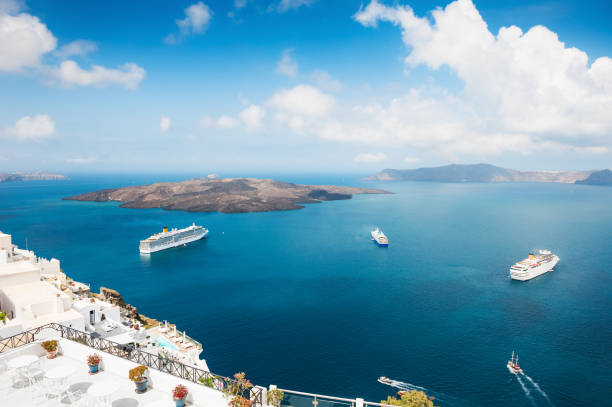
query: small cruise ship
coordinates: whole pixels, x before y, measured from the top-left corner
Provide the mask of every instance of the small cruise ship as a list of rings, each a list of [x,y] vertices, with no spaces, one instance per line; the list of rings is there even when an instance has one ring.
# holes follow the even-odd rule
[[[376,230],[371,231],[372,240],[376,242],[379,247],[388,247],[388,239],[386,235],[378,228],[374,229]]]
[[[514,352],[513,350],[511,357],[511,359],[507,362],[507,366],[510,372],[514,374],[522,374],[523,372],[519,365],[518,364],[518,355],[515,356]]]
[[[516,263],[510,269],[510,275],[512,279],[523,281],[529,280],[547,272],[552,271],[555,266],[559,261],[559,257],[546,250],[539,250],[537,255],[530,253],[527,258]]]
[[[146,239],[140,241],[140,253],[147,254],[183,245],[206,237],[209,231],[204,227],[193,224],[187,228],[167,230],[169,229],[165,226],[161,233],[153,235]]]

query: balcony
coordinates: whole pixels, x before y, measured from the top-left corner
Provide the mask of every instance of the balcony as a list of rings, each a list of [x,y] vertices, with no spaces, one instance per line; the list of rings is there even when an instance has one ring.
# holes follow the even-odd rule
[[[164,359],[158,356],[122,345],[56,324],[50,324],[45,326],[4,339],[0,339],[0,393],[2,397],[2,405],[24,406],[59,407],[77,406],[84,407],[94,406],[121,407],[173,407],[172,390],[180,383],[188,388],[187,407],[227,407],[228,401],[219,389],[232,384],[233,380],[190,366]],[[128,371],[139,365],[147,366],[148,390],[141,394],[135,393],[135,384],[128,379]],[[51,338],[58,340],[58,356],[54,359],[47,359],[40,342]],[[262,388],[255,387],[245,395],[252,407],[262,407]],[[101,356],[100,372],[92,375],[86,362],[88,356],[95,353]],[[206,386],[201,382],[210,383],[213,387]]]

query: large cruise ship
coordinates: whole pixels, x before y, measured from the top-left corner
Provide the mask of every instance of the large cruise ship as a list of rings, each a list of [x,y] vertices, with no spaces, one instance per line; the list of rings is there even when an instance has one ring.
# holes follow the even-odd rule
[[[523,281],[529,280],[547,272],[552,271],[555,266],[559,261],[559,257],[546,250],[540,250],[536,256],[531,252],[527,258],[516,263],[510,269],[510,275],[512,279]]]
[[[185,229],[175,229],[170,230],[166,227],[164,227],[162,233],[155,234],[144,240],[140,241],[140,253],[147,254],[174,247],[189,243],[206,237],[209,231],[205,228],[193,224]]]
[[[387,236],[378,228],[374,229],[376,230],[371,231],[372,240],[374,240],[378,246],[383,247],[388,247],[389,242]]]

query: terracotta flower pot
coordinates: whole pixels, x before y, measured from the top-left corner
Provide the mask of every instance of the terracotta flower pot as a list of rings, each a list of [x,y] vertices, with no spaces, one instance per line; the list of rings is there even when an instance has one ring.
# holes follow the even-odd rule
[[[57,349],[56,349],[52,351],[47,351],[46,354],[47,359],[52,359],[56,358],[57,354]]]

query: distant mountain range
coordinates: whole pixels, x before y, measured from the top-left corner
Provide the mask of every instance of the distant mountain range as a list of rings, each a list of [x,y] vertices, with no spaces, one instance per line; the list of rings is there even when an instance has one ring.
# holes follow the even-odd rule
[[[65,175],[53,173],[40,172],[28,173],[17,172],[11,173],[4,173],[0,172],[0,183],[4,182],[21,181],[46,180],[57,180],[68,179]]]
[[[606,170],[596,171],[591,173],[586,179],[582,180],[578,180],[575,182],[576,184],[599,185],[612,185],[612,171],[608,169],[604,169]]]
[[[461,182],[547,182],[570,183],[597,185],[612,185],[612,171],[608,170],[578,171],[521,171],[503,168],[488,164],[474,164],[468,165],[453,164],[445,166],[403,170],[393,169],[387,169],[366,178],[366,180],[399,181]]]

